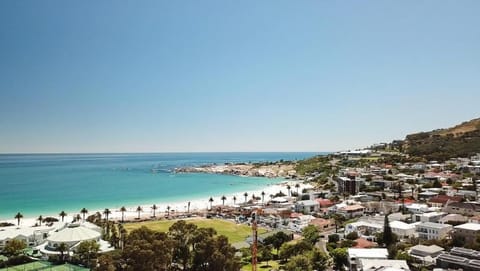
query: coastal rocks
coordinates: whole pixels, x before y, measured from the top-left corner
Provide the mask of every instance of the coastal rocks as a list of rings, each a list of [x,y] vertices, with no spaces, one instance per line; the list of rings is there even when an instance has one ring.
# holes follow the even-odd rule
[[[198,167],[190,167],[176,168],[175,171],[177,173],[199,173],[220,174],[253,177],[281,178],[291,178],[295,177],[296,173],[295,169],[295,165],[291,164],[271,164],[267,165],[249,164],[245,164],[209,165]]]

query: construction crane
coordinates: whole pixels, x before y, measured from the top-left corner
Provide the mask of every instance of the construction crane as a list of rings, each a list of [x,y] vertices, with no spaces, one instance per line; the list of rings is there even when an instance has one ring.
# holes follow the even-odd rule
[[[252,220],[252,271],[257,271],[257,227],[257,215],[255,212],[251,214]]]

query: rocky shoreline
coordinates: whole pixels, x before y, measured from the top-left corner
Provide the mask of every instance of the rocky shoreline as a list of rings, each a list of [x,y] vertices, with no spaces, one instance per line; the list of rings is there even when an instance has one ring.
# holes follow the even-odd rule
[[[206,165],[198,167],[188,167],[176,168],[174,173],[200,173],[219,174],[252,177],[281,178],[292,179],[296,177],[295,164],[274,164],[262,165],[246,163],[247,164],[242,163],[242,164]]]

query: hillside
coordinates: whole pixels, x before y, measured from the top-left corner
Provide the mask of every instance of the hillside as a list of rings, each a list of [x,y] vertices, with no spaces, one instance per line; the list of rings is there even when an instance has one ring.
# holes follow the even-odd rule
[[[454,127],[445,129],[441,129],[428,132],[424,132],[408,135],[403,143],[402,149],[411,156],[415,156],[422,157],[429,160],[435,160],[442,161],[454,157],[467,157],[480,152],[480,117],[463,123]]]

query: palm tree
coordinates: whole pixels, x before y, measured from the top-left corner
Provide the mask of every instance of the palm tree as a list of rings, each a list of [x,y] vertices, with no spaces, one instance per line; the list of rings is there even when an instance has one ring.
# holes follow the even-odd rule
[[[170,212],[170,208],[172,207],[168,206],[167,207],[167,217],[169,217]]]
[[[244,194],[245,200],[245,204],[247,201],[248,194],[246,191]]]
[[[136,210],[138,213],[138,219],[140,219],[140,214],[143,210],[141,206],[138,206]]]
[[[15,216],[14,218],[17,219],[17,225],[19,225],[20,221],[21,218],[22,220],[23,216],[19,211]]]
[[[286,187],[288,191],[288,196],[291,196],[290,191],[291,188],[290,185],[286,185],[288,186]]]
[[[295,186],[297,194],[298,197],[299,195],[299,191],[298,190],[300,186],[297,182],[295,185]]]
[[[261,192],[262,200],[262,205],[264,203],[264,199],[265,193],[264,191]]]
[[[107,208],[106,208],[103,213],[105,215],[105,219],[108,224],[109,213],[110,215],[111,213],[111,211]]]
[[[82,217],[80,216],[82,215],[78,214],[76,216],[76,221],[80,221]]]
[[[222,206],[223,206],[225,201],[227,198],[223,195],[221,198],[222,202]]]
[[[122,224],[124,221],[124,212],[128,211],[127,210],[125,207],[126,206],[122,206],[120,209],[120,210],[122,214]]]
[[[85,216],[88,212],[89,211],[85,208],[82,208],[80,212],[83,216],[83,220],[85,223]]]
[[[153,211],[153,217],[156,217],[156,213],[155,213],[158,208],[154,203],[153,206],[151,208]]]
[[[191,202],[189,201],[187,205],[188,205],[187,213],[191,212],[190,211],[190,208]]]
[[[42,215],[41,215],[36,219],[39,221],[39,225],[41,226],[43,219]]]
[[[66,212],[62,210],[59,214],[60,218],[61,216],[62,222],[64,222],[64,217],[68,215],[67,214]]]
[[[58,251],[60,252],[61,256],[60,255],[61,262],[64,262],[64,251],[65,253],[68,249],[67,245],[64,243],[60,243],[58,247],[57,248]]]
[[[212,210],[212,205],[213,201],[214,201],[212,197],[211,196],[209,200],[210,206],[210,210]]]
[[[235,206],[236,204],[236,200],[237,200],[236,196],[233,196],[233,201]]]

